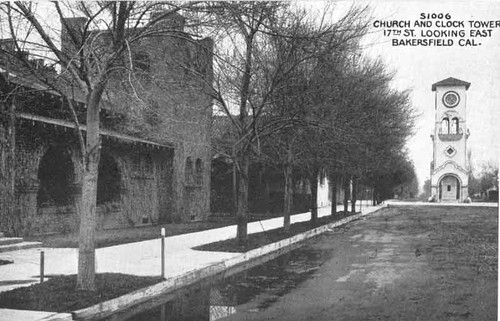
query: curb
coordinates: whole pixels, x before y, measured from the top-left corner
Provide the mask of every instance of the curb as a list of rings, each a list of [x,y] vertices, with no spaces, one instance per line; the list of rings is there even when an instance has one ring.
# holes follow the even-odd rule
[[[8,252],[13,251],[29,249],[34,248],[38,248],[42,247],[42,243],[40,242],[18,242],[20,243],[16,243],[0,245],[0,253]]]
[[[388,202],[387,205],[389,207],[413,207],[417,206],[438,207],[474,207],[499,208],[499,204],[497,203],[449,203],[427,202],[420,202],[416,203],[408,202]]]

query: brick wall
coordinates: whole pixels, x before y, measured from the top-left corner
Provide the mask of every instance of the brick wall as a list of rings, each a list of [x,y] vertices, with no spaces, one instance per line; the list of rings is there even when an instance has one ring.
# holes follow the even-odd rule
[[[174,200],[172,207],[172,216],[168,219],[176,222],[207,219],[210,209],[210,187],[211,155],[210,132],[212,112],[212,101],[207,84],[212,82],[212,59],[213,41],[207,38],[199,41],[187,40],[189,36],[182,33],[182,20],[178,25],[179,30],[177,34],[147,38],[131,45],[131,57],[136,57],[140,52],[140,65],[136,59],[134,78],[124,78],[123,73],[117,72],[110,82],[111,93],[110,108],[114,111],[127,116],[121,124],[118,130],[159,142],[168,142],[176,145],[173,157],[172,188],[171,192]],[[200,180],[193,182],[187,181],[186,164],[189,157],[195,166],[197,161],[201,164]]]

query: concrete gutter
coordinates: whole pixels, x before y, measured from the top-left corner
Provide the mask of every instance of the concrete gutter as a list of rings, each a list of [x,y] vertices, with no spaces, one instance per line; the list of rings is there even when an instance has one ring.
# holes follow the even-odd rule
[[[386,207],[386,204],[378,207],[367,208],[364,213],[350,216],[291,237],[235,256],[202,268],[192,270],[153,285],[93,306],[71,312],[72,318],[68,318],[68,313],[55,314],[42,319],[33,319],[33,321],[100,320],[118,313],[133,309],[136,312],[143,310],[139,307],[152,307],[149,302],[154,301],[156,305],[167,302],[184,289],[197,283],[222,279],[266,262],[293,250],[301,246],[304,241],[337,227],[359,219],[366,215],[376,212]],[[8,320],[25,320],[20,318]]]

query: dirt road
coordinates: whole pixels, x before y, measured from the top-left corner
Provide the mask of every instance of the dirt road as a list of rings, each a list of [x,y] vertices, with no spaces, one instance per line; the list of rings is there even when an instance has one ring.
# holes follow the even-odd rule
[[[308,279],[281,297],[273,299],[271,304],[263,304],[267,299],[262,295],[237,308],[238,313],[224,320],[373,320],[473,320],[484,321],[497,319],[497,295],[498,209],[457,207],[398,207],[350,224],[344,228],[337,229],[322,236],[314,243],[307,245],[312,250],[328,250],[328,258]]]

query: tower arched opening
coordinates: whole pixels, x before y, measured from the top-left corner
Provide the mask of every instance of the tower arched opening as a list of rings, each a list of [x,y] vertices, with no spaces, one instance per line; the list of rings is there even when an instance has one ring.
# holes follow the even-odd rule
[[[459,178],[454,175],[450,174],[446,174],[440,179],[439,184],[439,201],[455,201],[460,200],[461,184]]]

